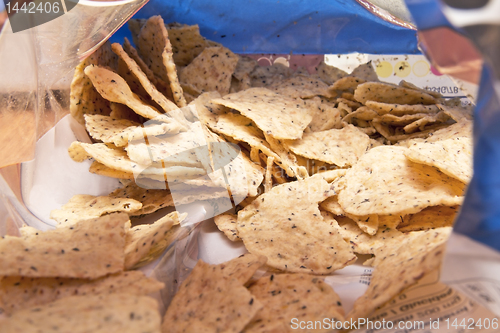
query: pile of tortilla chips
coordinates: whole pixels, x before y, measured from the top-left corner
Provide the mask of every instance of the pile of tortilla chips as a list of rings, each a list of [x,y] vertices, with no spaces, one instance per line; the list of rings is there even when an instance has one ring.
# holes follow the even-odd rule
[[[105,45],[77,67],[71,90],[71,114],[85,126],[95,143],[74,142],[68,152],[76,162],[93,159],[90,172],[120,179],[124,187],[104,196],[77,195],[50,216],[58,222],[58,228],[68,228],[83,219],[95,219],[114,212],[124,212],[131,216],[141,216],[168,207],[200,201],[215,201],[230,193],[236,210],[215,216],[216,225],[231,241],[242,242],[251,255],[230,264],[231,269],[199,263],[180,288],[164,318],[162,331],[227,331],[262,332],[270,330],[290,331],[290,319],[345,318],[340,299],[317,275],[327,275],[356,262],[358,254],[372,255],[364,264],[375,266],[370,287],[345,317],[355,319],[365,316],[439,266],[447,239],[472,174],[471,114],[459,101],[451,100],[403,81],[398,85],[379,82],[371,63],[362,65],[349,74],[321,62],[314,74],[302,69],[294,71],[280,64],[261,68],[253,58],[236,55],[226,48],[200,36],[198,27],[178,24],[165,25],[160,16],[144,20],[133,20],[129,24],[137,50],[126,39],[124,45]],[[139,235],[129,235],[130,245],[141,253],[125,259],[125,267],[131,268],[149,252]],[[239,148],[240,163],[215,148],[215,143],[231,143]],[[250,277],[261,266],[269,273],[256,281]]]
[[[131,270],[159,241],[167,236],[173,226],[183,217],[175,212],[165,216],[162,220],[146,226],[131,227],[128,215],[124,213],[115,213],[93,219],[81,220],[44,232],[39,231],[31,227],[21,227],[19,236],[5,236],[0,239],[0,312],[8,317],[0,320],[1,332],[160,332],[161,318],[156,300],[149,295],[163,289],[164,284],[146,276],[141,271]]]

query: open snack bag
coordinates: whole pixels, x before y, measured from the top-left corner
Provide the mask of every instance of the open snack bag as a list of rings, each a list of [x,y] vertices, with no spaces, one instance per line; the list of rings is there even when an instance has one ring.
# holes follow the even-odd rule
[[[432,0],[382,3],[364,1],[336,2],[311,1],[267,2],[190,1],[182,2],[154,1],[81,2],[47,23],[19,31],[7,24],[0,36],[0,144],[0,332],[60,331],[65,332],[434,332],[499,332],[500,284],[497,280],[500,264],[496,175],[496,125],[500,110],[493,58],[480,42],[476,47],[448,20],[466,12]]]

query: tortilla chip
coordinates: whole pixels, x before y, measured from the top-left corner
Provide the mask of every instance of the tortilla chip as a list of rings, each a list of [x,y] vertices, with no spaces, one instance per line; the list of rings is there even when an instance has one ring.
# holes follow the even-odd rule
[[[329,212],[336,216],[342,216],[346,213],[344,211],[338,202],[338,196],[334,195],[334,196],[327,198],[325,201],[321,202],[319,206],[321,209]]]
[[[140,68],[145,74],[149,81],[166,97],[170,100],[174,100],[173,99],[172,93],[167,83],[166,83],[155,75],[139,55],[137,50],[130,44],[129,40],[125,36],[124,41],[123,48],[130,58],[134,60]],[[128,22],[133,21],[132,19]]]
[[[236,227],[237,221],[237,215],[229,213],[224,213],[226,214],[221,214],[214,217],[214,221],[220,231],[221,231],[226,235],[228,239],[234,242],[242,240],[238,235],[238,232]]]
[[[224,47],[211,47],[205,49],[187,66],[180,71],[180,81],[185,84],[189,84],[200,90],[201,92],[218,91],[221,95],[225,95],[229,93],[231,82],[231,77],[236,67],[238,61],[238,57],[228,49]]]
[[[323,99],[319,97],[315,97],[312,99],[306,100],[306,104],[310,105],[309,107],[310,113],[312,120],[307,127],[305,131],[318,132],[328,130],[336,128],[341,128],[341,113],[339,109],[335,107],[335,104],[331,103],[327,99]]]
[[[265,134],[266,140],[279,157],[279,159],[276,159],[276,163],[284,170],[289,177],[296,177],[299,179],[304,179],[308,177],[308,172],[306,168],[302,166],[298,165],[296,156],[287,148],[281,140],[278,140]]]
[[[266,134],[278,139],[300,139],[304,130],[312,119],[304,102],[287,97],[281,96],[265,88],[252,88],[247,90],[232,94],[227,95],[220,99],[213,100],[213,102],[219,104],[238,110],[241,114],[254,121],[257,126]],[[274,116],[269,117],[270,113]]]
[[[254,59],[250,57],[246,56],[239,56],[238,62],[234,72],[233,75],[236,79],[241,81],[247,79],[245,78],[249,78],[251,72],[258,66],[258,62]]]
[[[280,160],[279,156],[274,152],[272,150],[261,131],[257,128],[254,122],[248,118],[235,113],[218,114],[217,123],[209,126],[216,132],[228,136],[238,141],[242,141],[247,143],[252,147],[260,150],[267,156],[271,156],[275,158],[275,160]]]
[[[120,134],[128,128],[140,126],[140,124],[136,122],[126,119],[115,119],[111,117],[107,116],[97,115],[88,115],[84,115],[85,122],[85,126],[90,136],[95,139],[107,143],[113,143],[112,137]]]
[[[200,260],[190,274],[180,287],[169,306],[163,320],[162,328],[164,332],[200,332],[208,330],[214,332],[240,332],[256,313],[262,308],[262,304],[234,277],[227,277],[220,267],[209,265]]]
[[[150,250],[154,245],[164,238],[173,225],[179,223],[179,216],[178,212],[173,212],[151,224],[138,225],[128,230],[127,230],[125,242],[125,269],[132,269]]]
[[[444,113],[457,122],[464,118],[469,120],[473,119],[474,108],[471,106],[465,107],[461,105],[461,100],[457,101],[458,105],[454,105],[450,100],[446,100],[441,104],[437,104],[437,107]]]
[[[464,191],[464,184],[444,174],[432,167],[412,162],[405,157],[406,148],[394,146],[379,146],[371,149],[359,159],[357,163],[353,166],[339,182],[340,187],[338,196],[340,204],[346,213],[357,215],[369,215],[373,214],[384,215],[404,215],[418,212],[427,207],[439,205],[459,205],[463,199]]]
[[[340,235],[331,224],[324,222],[317,205],[320,202],[325,200],[330,194],[330,187],[327,182],[320,177],[312,177],[305,180],[275,186],[270,192],[263,194],[242,210],[238,212],[238,219],[237,230],[247,249],[250,253],[267,256],[268,260],[267,265],[289,272],[310,272],[314,274],[329,274],[352,263],[356,258],[350,249],[348,244],[343,241]]]
[[[362,106],[362,104],[355,101],[354,101],[340,97],[335,100],[338,102],[338,106],[337,107],[342,111],[346,112],[346,114],[352,112],[352,111],[357,109]]]
[[[77,296],[69,296],[44,305],[28,308],[17,312],[2,322],[2,332],[8,333],[21,332],[25,333],[38,332],[72,332],[77,333],[92,332],[96,333],[115,332],[131,333],[139,331],[143,332],[160,333],[161,318],[158,309],[157,301],[151,297],[117,293],[109,294]]]
[[[379,81],[378,76],[376,73],[375,69],[372,64],[372,61],[367,62],[369,63],[362,64],[355,68],[350,75],[350,76],[359,78],[368,81]]]
[[[429,207],[414,215],[410,215],[404,218],[403,222],[398,225],[398,230],[402,232],[406,232],[424,230],[435,228],[448,227],[454,226],[453,225],[455,218],[458,213],[459,207],[457,206],[452,207],[444,206],[436,206],[432,207]]]
[[[179,107],[183,107],[187,105],[178,79],[176,67],[173,58],[172,48],[165,25],[161,16],[151,16],[142,26],[138,34],[136,43],[140,55],[151,70],[157,76],[163,81],[169,84],[172,95],[175,102]]]
[[[473,147],[471,139],[466,137],[459,137],[433,142],[416,142],[410,145],[405,152],[406,157],[413,162],[427,165],[435,167],[445,174],[467,184],[469,183],[472,177],[473,170],[472,165],[472,153]]]
[[[250,280],[256,271],[261,267],[267,262],[267,257],[254,255],[250,253],[247,253],[224,263],[217,265],[222,271],[225,277],[230,278],[234,278],[242,284],[247,284]]]
[[[406,242],[402,242],[398,248],[391,248],[375,269],[372,274],[369,287],[365,294],[356,300],[352,311],[346,315],[346,319],[355,321],[360,318],[368,318],[373,311],[387,302],[404,290],[414,284],[426,274],[437,268],[441,263],[444,253],[444,245],[451,231],[451,228],[443,228],[425,231],[417,237],[410,237]],[[391,272],[390,276],[386,272]]]
[[[116,170],[108,167],[103,164],[96,161],[93,161],[89,169],[89,172],[95,174],[113,178],[115,178],[123,180],[134,180],[135,178],[133,173]]]
[[[451,119],[447,113],[443,112],[439,112],[436,114],[423,116],[423,117],[409,124],[404,127],[404,133],[414,133],[418,131],[418,130],[423,131],[428,128],[438,126],[440,126],[440,124],[448,122]]]
[[[333,84],[335,82],[343,77],[348,75],[346,72],[340,69],[333,66],[328,65],[323,61],[318,65],[317,70],[317,74],[323,81],[329,85]]]
[[[357,87],[354,94],[356,100],[364,104],[368,101],[373,101],[391,104],[423,104],[427,105],[432,104],[436,104],[438,100],[426,93],[386,83],[376,82],[366,82]]]
[[[284,79],[292,76],[294,71],[290,68],[280,63],[275,63],[270,66],[256,66],[250,74],[251,86],[254,87],[262,87],[271,86],[280,82]]]
[[[358,108],[354,111],[348,114],[344,117],[342,119],[343,122],[350,123],[355,123],[357,122],[350,120],[354,118],[355,118],[359,120],[363,120],[370,121],[377,117],[378,115],[376,112],[369,108],[364,106]]]
[[[218,115],[228,113],[229,109],[223,106],[211,103],[210,100],[221,97],[218,92],[214,91],[215,92],[209,92],[203,93],[199,96],[192,102],[189,104],[195,107],[196,114],[196,118],[203,124],[213,129],[213,126],[217,123]]]
[[[130,88],[124,79],[117,74],[105,68],[94,66],[86,66],[84,73],[88,76],[99,93],[106,99],[112,102],[124,104],[128,106],[138,114],[148,119],[152,119],[162,114],[156,109],[149,105],[138,96],[130,90]]]
[[[372,101],[366,101],[366,106],[374,110],[380,115],[388,114],[392,114],[396,116],[408,115],[413,114],[436,113],[440,110],[437,105],[430,105],[416,104],[412,105],[400,104],[391,104]]]
[[[363,232],[369,235],[375,235],[377,232],[379,228],[379,216],[375,214],[362,216],[355,215],[347,213],[345,213],[345,215],[354,221]]]
[[[293,325],[290,324],[293,318],[314,322],[321,321],[328,317],[328,322],[333,321],[344,321],[344,310],[342,306],[340,298],[331,287],[321,279],[312,275],[302,274],[274,274],[270,276],[265,276],[261,278],[249,288],[250,292],[264,304],[263,308],[256,315],[246,328],[244,332],[294,332]],[[326,329],[314,329],[314,332],[329,332],[332,330]]]
[[[198,24],[193,25],[173,24],[168,24],[167,27],[168,36],[172,46],[173,58],[174,61],[177,66],[185,66],[192,62],[208,45],[207,41],[200,34]]]
[[[305,133],[302,139],[296,141],[284,140],[283,144],[294,153],[305,157],[322,161],[342,167],[354,165],[359,158],[368,150],[370,143],[369,137],[352,125],[348,125],[342,129],[333,129],[321,132]]]
[[[269,192],[272,188],[273,187],[272,174],[272,167],[274,163],[274,157],[270,156],[267,157],[266,166],[266,171],[264,181],[264,191],[265,193]]]
[[[395,228],[383,227],[379,229],[372,235],[367,234],[359,227],[355,221],[348,217],[338,217],[334,218],[337,220],[340,233],[345,241],[349,242],[354,252],[361,254],[371,254],[378,255],[380,249],[384,247],[388,249],[398,247],[407,237],[405,234]]]
[[[110,168],[123,172],[132,173],[136,176],[148,177],[155,180],[165,181],[167,176],[170,182],[179,182],[184,179],[194,178],[205,174],[205,170],[198,168],[176,166],[164,168],[158,163],[147,167],[134,162],[129,159],[125,151],[105,144],[89,144],[78,142],[73,142],[68,151],[71,158],[77,162],[81,162],[86,159],[92,158]]]
[[[71,225],[81,220],[97,218],[103,215],[115,212],[123,212],[132,214],[142,208],[142,204],[136,200],[124,198],[110,198],[106,196],[80,195],[75,195],[60,209],[52,210],[50,214],[50,218],[58,222],[58,227]]]
[[[112,68],[116,67],[116,56],[111,52],[110,43],[106,42],[92,54],[78,65],[75,70],[74,76],[71,83],[70,94],[70,113],[76,120],[82,124],[84,124],[84,114],[92,114],[109,115],[111,111],[109,102],[99,94],[92,84],[89,77],[85,75],[84,70],[88,65],[95,65],[108,66]]]
[[[390,142],[394,143],[407,140],[420,139],[427,138],[435,132],[441,129],[445,128],[449,126],[448,124],[439,124],[434,127],[428,128],[422,131],[408,134],[404,134],[396,133],[394,128],[382,122],[376,117],[372,122],[373,127],[385,138]]]
[[[345,90],[349,90],[354,91],[358,85],[359,85],[368,81],[365,80],[357,77],[350,76],[346,76],[336,81],[329,87],[329,91],[334,92],[338,90],[345,91]]]
[[[128,198],[136,200],[142,203],[142,209],[130,214],[133,216],[138,216],[152,213],[162,208],[171,206],[188,204],[197,201],[201,201],[214,199],[228,196],[226,188],[200,186],[198,187],[187,184],[180,184],[171,186],[171,190],[176,192],[175,201],[172,196],[170,190],[160,189],[149,189],[141,187],[135,184],[130,184],[109,194],[110,198]]]
[[[302,75],[297,75],[282,81],[277,85],[275,85],[270,89],[281,95],[288,96],[294,98],[311,98],[317,96],[332,96],[328,89],[328,85],[318,78]]]
[[[17,276],[5,277],[0,281],[0,308],[8,315],[23,309],[41,305],[52,302],[58,299],[75,295],[94,295],[110,293],[124,293],[134,295],[147,295],[160,290],[164,287],[164,284],[146,276],[140,271],[131,271],[129,272],[122,272],[99,278],[94,280],[82,279],[60,278],[30,278]]]
[[[461,137],[472,138],[472,121],[465,118],[461,118],[458,122],[447,127],[442,129],[440,129],[429,135],[425,142],[434,142],[438,141],[452,138],[457,137]]]
[[[399,86],[406,88],[413,89],[419,91],[424,92],[438,99],[440,99],[444,97],[438,92],[433,91],[426,89],[424,89],[420,88],[413,84],[404,80],[401,80],[399,84]]]
[[[23,237],[6,236],[0,240],[0,254],[2,258],[0,269],[0,276],[53,277],[88,278],[96,278],[123,270],[124,256],[123,252],[125,240],[124,226],[128,219],[128,215],[121,213],[115,213],[91,220],[81,221],[70,226],[42,232],[37,235],[30,235]]]
[[[425,114],[410,114],[406,115],[398,116],[391,114],[385,114],[381,116],[377,116],[377,121],[382,122],[389,125],[398,126],[405,126],[421,119],[427,115]]]
[[[201,122],[191,123],[191,127],[185,132],[181,132],[171,136],[151,136],[141,137],[134,141],[129,143],[125,149],[131,161],[144,165],[148,165],[155,162],[162,163],[166,166],[186,166],[203,167],[202,162],[194,152],[198,148],[200,149],[207,144],[202,127]]]
[[[121,45],[117,43],[113,43],[112,48],[113,52],[119,56],[121,60],[125,63],[128,70],[138,81],[138,83],[151,99],[156,103],[162,108],[164,112],[168,112],[174,110],[178,108],[176,104],[169,100],[160,92],[157,89],[140,67],[123,49]]]

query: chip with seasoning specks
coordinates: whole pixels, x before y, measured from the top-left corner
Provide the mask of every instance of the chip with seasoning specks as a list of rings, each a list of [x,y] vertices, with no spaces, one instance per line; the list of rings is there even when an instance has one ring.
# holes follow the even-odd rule
[[[271,275],[262,277],[250,286],[249,290],[258,300],[262,302],[263,307],[246,327],[244,332],[294,332],[293,326],[289,324],[295,319],[305,320],[309,322],[322,321],[326,318],[335,321],[344,321],[344,311],[340,298],[330,286],[317,276],[305,274],[273,274]],[[330,330],[326,329],[314,329],[314,332],[329,332]]]
[[[123,212],[132,214],[141,209],[142,205],[141,203],[133,199],[123,198],[111,198],[107,196],[75,195],[64,205],[59,209],[51,211],[50,217],[58,222],[58,227],[67,226],[71,225],[81,220],[88,219],[97,218],[105,214],[116,212]]]
[[[356,321],[360,318],[365,318],[378,307],[389,301],[406,288],[414,284],[426,274],[439,267],[444,253],[444,245],[451,232],[451,228],[441,228],[428,230],[420,234],[419,237],[412,237],[401,243],[399,247],[389,249],[372,274],[370,284],[367,291],[359,298],[355,302],[353,308],[346,316],[346,320],[351,320]],[[391,271],[391,275],[386,273]]]
[[[214,91],[218,91],[221,95],[225,95],[229,93],[231,82],[231,77],[236,67],[238,61],[238,57],[228,49],[223,47],[210,47],[205,49],[188,65],[180,71],[180,81],[186,84],[190,84],[202,92]]]
[[[231,276],[227,276],[219,266],[207,264],[200,260],[180,287],[169,306],[163,319],[162,332],[201,332],[209,330],[213,332],[240,332],[258,311],[262,308],[262,304],[244,287],[242,282]]]
[[[214,103],[221,104],[227,107],[235,109],[248,118],[254,121],[257,126],[265,133],[276,139],[300,139],[304,130],[312,119],[305,104],[302,100],[281,96],[268,89],[262,88],[251,88],[244,91],[227,95],[220,99],[213,100]]]
[[[349,246],[342,238],[334,226],[324,221],[318,207],[318,203],[330,196],[330,186],[322,177],[312,177],[305,180],[288,183],[276,186],[269,192],[260,196],[238,213],[237,229],[239,234],[250,253],[267,256],[268,260],[267,265],[288,272],[305,272],[315,274],[329,274],[354,262],[356,258]]]
[[[91,65],[85,68],[85,73],[90,79],[97,90],[103,97],[111,102],[113,102],[127,105],[139,115],[149,119],[152,119],[162,114],[157,109],[147,103],[132,91],[124,79],[117,74],[106,68]]]
[[[2,258],[0,265],[0,276],[48,277],[95,278],[124,270],[125,223],[129,220],[127,213],[113,213],[96,219],[80,221],[70,226],[20,237],[6,236],[0,240],[0,254]]]
[[[465,188],[462,182],[448,176],[429,166],[412,162],[406,158],[405,153],[407,149],[403,147],[391,146],[381,146],[373,148],[363,155],[355,165],[347,171],[345,176],[338,183],[342,186],[338,195],[339,203],[346,213],[357,215],[365,215],[378,214],[382,215],[397,214],[405,215],[418,212],[429,206],[443,205],[454,206],[462,203]]]
[[[93,295],[111,293],[125,293],[135,295],[147,295],[160,290],[164,287],[164,284],[146,276],[140,271],[128,271],[114,274],[92,280],[86,279],[62,278],[31,278],[19,276],[4,277],[0,282],[0,309],[9,315],[20,310],[49,303],[58,299],[75,295]]]
[[[284,145],[294,153],[305,157],[317,160],[322,161],[342,167],[350,166],[354,165],[359,158],[368,150],[370,143],[369,137],[351,124],[341,129],[332,129],[325,131],[310,133],[304,133],[302,140],[291,141],[287,140],[283,141]]]
[[[174,224],[179,224],[179,213],[175,211],[163,217],[152,224],[137,225],[127,230],[125,241],[125,269],[132,269],[150,250],[155,244],[161,241],[167,234]]]
[[[73,296],[66,297],[44,305],[28,308],[17,312],[0,323],[4,333],[67,332],[81,333],[88,332],[102,333],[109,332],[121,332],[125,333],[142,332],[160,333],[161,318],[157,309],[158,305],[157,301],[153,298],[146,296],[123,293],[114,293],[110,294]]]
[[[354,96],[358,102],[365,103],[368,101],[372,101],[393,104],[422,104],[426,105],[435,104],[439,101],[432,96],[424,92],[414,90],[386,83],[372,82],[367,82],[357,86]]]

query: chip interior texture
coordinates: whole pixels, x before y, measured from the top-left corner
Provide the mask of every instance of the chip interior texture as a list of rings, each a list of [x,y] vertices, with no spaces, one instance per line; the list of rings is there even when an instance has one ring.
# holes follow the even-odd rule
[[[375,309],[389,301],[405,289],[414,284],[426,274],[439,267],[444,254],[444,245],[451,232],[451,228],[447,228],[431,229],[424,232],[420,233],[418,237],[410,237],[405,241],[401,242],[400,247],[387,249],[387,251],[377,266],[372,274],[370,283],[367,292],[355,301],[352,311],[346,315],[346,319],[356,321],[360,318],[367,318]]]
[[[238,235],[238,232],[236,227],[237,221],[237,215],[229,213],[221,214],[214,217],[214,221],[217,226],[219,230],[223,232],[229,240],[234,241],[241,241],[241,239]]]
[[[131,90],[127,83],[122,77],[110,70],[102,67],[94,66],[89,66],[85,68],[85,73],[91,80],[94,86],[101,96],[110,101],[113,102],[127,105],[138,114],[146,118],[152,119],[162,114],[159,111],[147,103]]]
[[[220,267],[213,265],[209,265],[200,260],[190,274],[180,287],[169,306],[163,319],[162,332],[240,332],[258,311],[262,308],[262,304],[235,278],[226,276]]]
[[[147,254],[153,246],[164,238],[173,225],[179,223],[179,214],[175,211],[158,220],[152,224],[144,224],[135,226],[127,231],[125,245],[125,269],[131,269]]]
[[[25,309],[15,313],[9,318],[0,322],[2,333],[68,332],[81,333],[93,332],[98,333],[120,332],[129,333],[141,332],[160,333],[161,318],[158,309],[157,301],[151,297],[134,295],[123,293],[77,296],[66,297],[44,305]]]
[[[271,191],[260,196],[238,213],[238,221],[237,228],[239,237],[243,239],[245,246],[250,253],[267,256],[268,260],[267,265],[289,272],[304,272],[316,274],[327,274],[353,263],[356,258],[349,246],[342,238],[333,225],[324,221],[317,205],[331,195],[330,186],[322,177],[314,176],[302,181],[298,181],[275,186]]]
[[[435,206],[433,207],[429,207],[416,214],[410,215],[404,218],[403,222],[397,226],[398,230],[404,232],[424,230],[433,228],[448,227],[452,227],[456,216],[458,212],[458,206],[451,207],[445,206]]]
[[[200,36],[199,27],[198,25],[167,24],[167,30],[172,47],[174,63],[178,66],[186,66],[200,53],[208,46],[208,44],[204,37]]]
[[[291,323],[293,319],[300,321],[322,321],[326,318],[333,321],[344,321],[344,311],[339,297],[329,285],[324,282],[321,278],[311,275],[305,274],[274,274],[262,277],[250,286],[249,290],[256,298],[262,302],[263,307],[245,328],[244,332],[295,332]],[[314,329],[313,332],[331,332],[327,329]]]
[[[434,142],[416,142],[410,145],[404,155],[413,162],[420,163],[438,168],[441,172],[466,184],[471,180],[473,171],[472,166],[472,142],[471,138],[461,137],[457,137]]]
[[[312,119],[306,106],[303,101],[279,95],[266,88],[251,88],[240,92],[227,95],[220,99],[213,100],[214,103],[221,104],[227,107],[235,109],[248,118],[254,121],[259,128],[267,134],[277,139],[300,139],[304,130]]]
[[[287,140],[283,141],[284,145],[294,153],[305,157],[322,161],[342,167],[350,166],[354,165],[359,158],[367,151],[370,145],[370,137],[351,124],[341,129],[332,129],[325,131],[304,134],[301,140],[291,141]]]
[[[126,119],[115,119],[111,117],[107,116],[99,115],[88,115],[84,115],[85,122],[85,126],[87,130],[91,137],[95,139],[106,143],[109,142],[113,142],[112,139],[115,135],[120,134],[128,128],[135,126],[140,126],[140,124],[136,122]]]
[[[329,96],[331,95],[328,89],[328,85],[318,78],[312,77],[308,75],[297,75],[280,82],[279,84],[269,88],[275,91],[279,94],[289,96],[293,98],[309,98],[317,96]]]
[[[125,233],[124,228],[125,224],[129,219],[126,213],[114,213],[92,220],[84,220],[67,227],[63,227],[56,229],[20,237],[6,236],[0,240],[0,276],[54,277],[89,278],[96,278],[123,270],[124,258]]]
[[[96,218],[108,213],[119,212],[134,213],[141,209],[142,205],[141,203],[135,200],[126,198],[111,198],[107,196],[97,196],[79,194],[74,196],[64,205],[59,209],[50,211],[50,217],[58,222],[58,227],[70,225],[82,220]]]
[[[256,271],[266,263],[267,257],[255,255],[247,253],[224,263],[217,265],[222,271],[225,276],[229,278],[235,278],[242,284],[246,284],[252,277]]]
[[[238,62],[238,56],[225,47],[210,47],[204,49],[192,62],[180,71],[180,81],[193,86],[203,92],[218,91],[221,95],[225,95],[229,93],[231,82],[231,77],[235,69]]]
[[[376,82],[368,82],[358,85],[354,94],[355,99],[363,104],[368,101],[372,101],[391,104],[423,104],[427,105],[431,104],[435,104],[439,101],[427,93],[394,85],[386,83]]]
[[[409,161],[405,155],[407,148],[395,146],[379,146],[372,149],[362,156],[354,166],[346,172],[345,176],[338,181],[339,189],[338,199],[341,206],[346,213],[357,215],[369,215],[373,214],[386,215],[404,215],[416,213],[429,206],[443,205],[452,206],[461,204],[464,193],[464,184],[442,173],[434,168]]]
[[[142,25],[134,42],[138,46],[138,50],[140,55],[151,70],[164,82],[168,83],[174,100],[179,107],[183,107],[187,104],[183,95],[183,92],[178,79],[177,70],[174,61],[172,48],[165,25],[161,16],[152,16]]]
[[[89,77],[85,75],[84,70],[87,66],[94,64],[95,65],[114,67],[116,66],[116,57],[111,50],[109,41],[107,42],[84,60],[76,67],[73,79],[71,83],[70,100],[70,113],[76,120],[82,124],[84,124],[84,114],[90,114],[109,115],[111,111],[109,102],[100,95],[94,87]]]
[[[81,162],[86,159],[93,158],[97,161],[112,169],[133,174],[137,177],[141,176],[150,178],[155,180],[164,181],[167,177],[169,182],[180,179],[196,178],[205,174],[205,170],[200,168],[179,166],[172,166],[163,168],[160,163],[155,163],[147,166],[136,163],[130,160],[125,151],[111,145],[107,145],[102,143],[92,144],[77,142],[73,142],[68,149],[69,154],[72,159],[77,162]]]
[[[75,295],[93,295],[109,293],[124,293],[136,295],[146,295],[161,290],[164,286],[164,284],[146,276],[140,271],[128,271],[110,275],[93,280],[85,279],[59,278],[32,278],[16,276],[8,277],[4,277],[0,282],[0,309],[9,315],[22,309],[49,303],[58,299]]]

